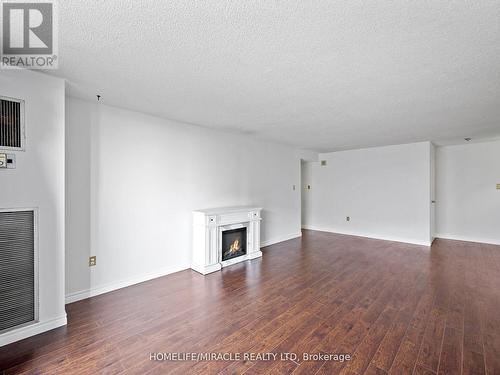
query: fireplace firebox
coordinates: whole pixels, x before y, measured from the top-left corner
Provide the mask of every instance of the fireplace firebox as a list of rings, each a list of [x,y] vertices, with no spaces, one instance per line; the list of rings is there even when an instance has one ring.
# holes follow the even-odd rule
[[[246,247],[247,245],[247,228],[245,227],[234,229],[222,231],[222,261],[228,260],[234,258],[244,255],[246,255],[247,251]]]

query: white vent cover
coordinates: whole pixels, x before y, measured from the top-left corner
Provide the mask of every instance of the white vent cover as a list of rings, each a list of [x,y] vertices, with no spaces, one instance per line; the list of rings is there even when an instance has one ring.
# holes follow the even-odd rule
[[[17,150],[24,150],[24,101],[22,100],[9,98],[0,96],[0,149]]]
[[[35,240],[35,210],[0,210],[0,332],[37,320],[36,265]]]

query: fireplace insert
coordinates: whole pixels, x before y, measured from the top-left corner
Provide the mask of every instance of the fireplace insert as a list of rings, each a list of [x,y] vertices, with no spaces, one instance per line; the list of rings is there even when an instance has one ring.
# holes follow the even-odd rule
[[[222,232],[222,261],[223,261],[238,257],[246,254],[247,238],[246,239],[247,232],[247,227],[237,228],[238,229],[227,230]]]

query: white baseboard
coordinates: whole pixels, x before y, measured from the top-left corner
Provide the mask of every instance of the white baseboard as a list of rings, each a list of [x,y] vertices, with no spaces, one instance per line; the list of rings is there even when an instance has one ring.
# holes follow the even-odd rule
[[[370,233],[358,232],[341,230],[334,228],[330,228],[320,227],[308,225],[304,225],[302,228],[307,230],[311,230],[327,232],[331,233],[361,237],[381,240],[397,242],[412,244],[417,245],[431,247],[431,240],[424,241],[406,238],[396,237],[391,236],[381,235]]]
[[[272,245],[281,242],[289,240],[303,236],[301,232],[297,232],[290,234],[284,235],[267,240],[263,241],[261,241],[261,247],[264,247]]]
[[[67,294],[64,302],[67,304],[116,290],[153,279],[177,272],[185,270],[190,268],[190,265],[180,265],[180,266],[164,268],[155,272],[143,275],[133,277],[104,285],[94,287],[84,290]]]
[[[10,331],[0,334],[0,347],[4,346],[9,344],[44,332],[63,326],[67,324],[67,318],[65,313],[64,315],[59,317],[44,321],[32,323]]]
[[[467,236],[448,234],[435,234],[436,239],[437,238],[453,240],[468,242],[484,243],[485,244],[500,245],[500,240],[498,239],[492,239],[477,237],[471,236]]]

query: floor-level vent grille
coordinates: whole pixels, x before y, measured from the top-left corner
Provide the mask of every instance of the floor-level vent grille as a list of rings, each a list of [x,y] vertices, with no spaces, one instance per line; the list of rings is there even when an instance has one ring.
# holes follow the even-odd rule
[[[35,320],[35,222],[34,211],[12,211],[0,210],[0,332]]]

